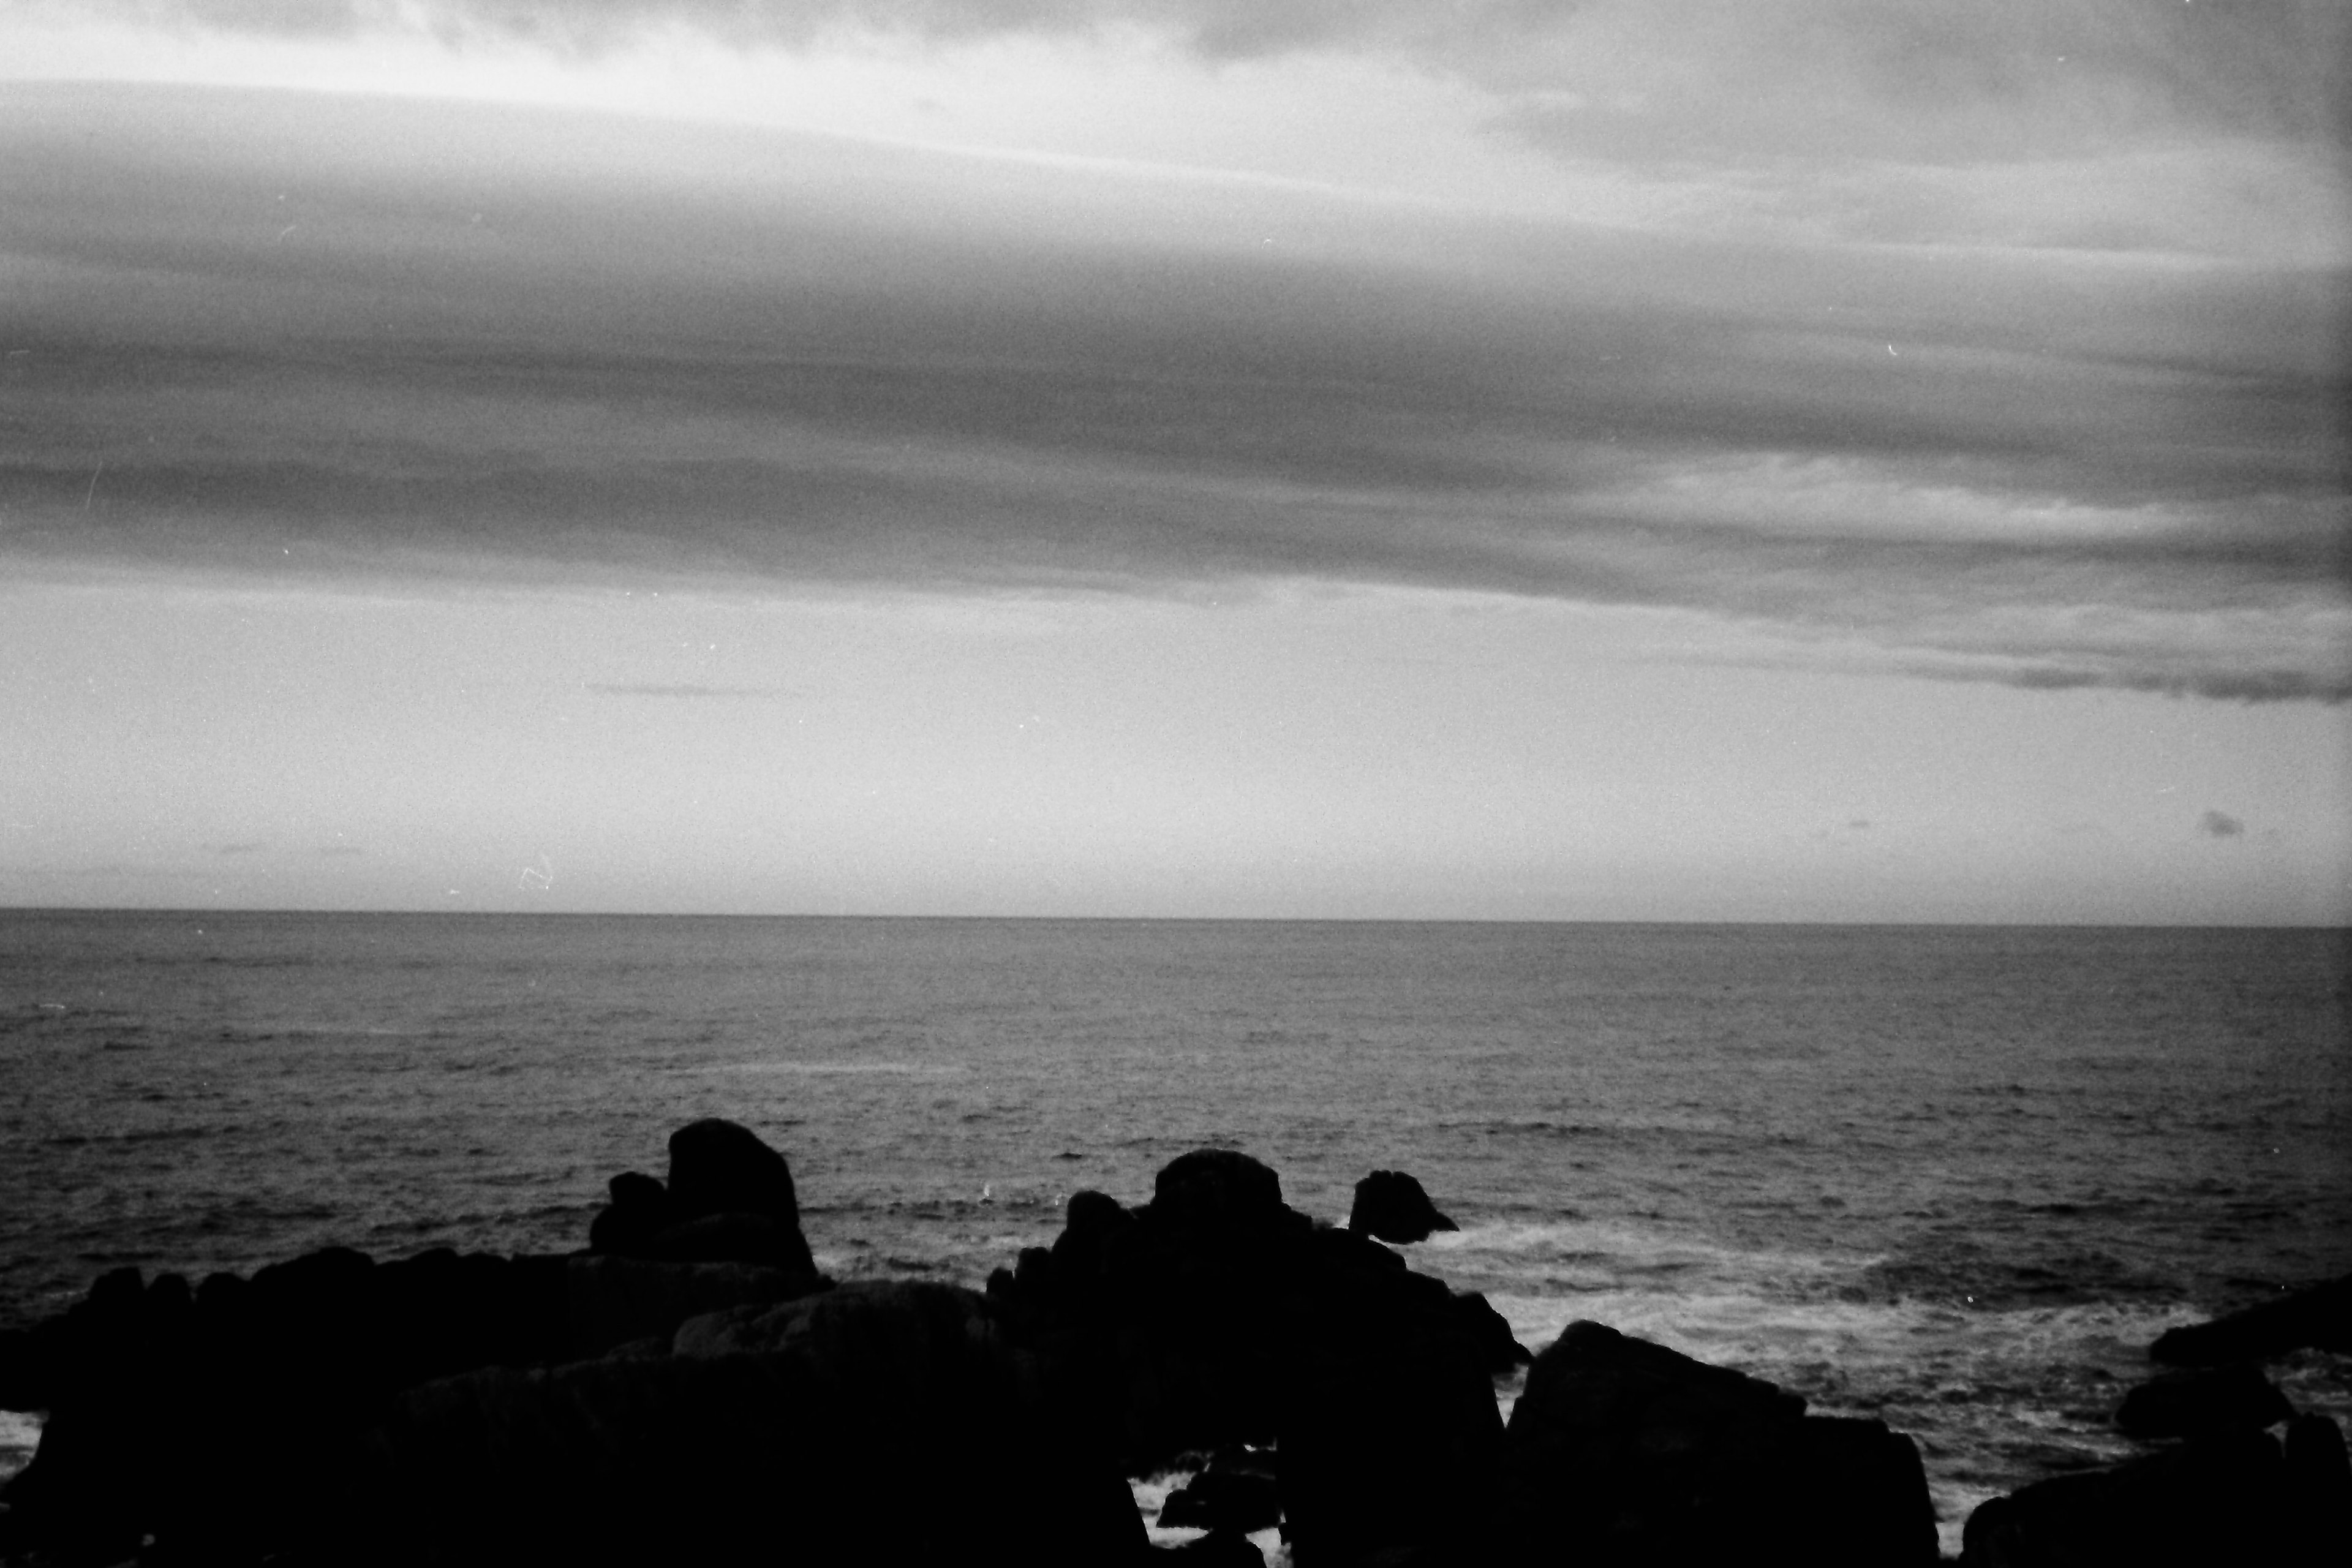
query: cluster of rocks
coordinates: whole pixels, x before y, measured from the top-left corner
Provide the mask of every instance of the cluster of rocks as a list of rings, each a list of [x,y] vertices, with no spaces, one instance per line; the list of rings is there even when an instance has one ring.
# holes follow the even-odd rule
[[[1573,1325],[1534,1360],[1507,1428],[1494,1384],[1531,1359],[1485,1300],[1414,1271],[1387,1245],[1453,1227],[1410,1175],[1374,1172],[1345,1228],[1318,1224],[1284,1203],[1276,1173],[1244,1153],[1202,1149],[1171,1163],[1140,1205],[1079,1193],[1054,1245],[1027,1250],[979,1291],[918,1280],[833,1283],[812,1267],[786,1162],[742,1127],[704,1121],[673,1135],[668,1179],[620,1175],[583,1253],[512,1258],[438,1252],[385,1264],[341,1249],[203,1283],[110,1273],[62,1318],[0,1338],[0,1406],[48,1412],[37,1458],[5,1491],[0,1553],[73,1563],[473,1563],[996,1559],[1087,1566],[1157,1560],[1126,1479],[1175,1467],[1198,1473],[1165,1500],[1157,1522],[1207,1531],[1175,1552],[1208,1563],[1261,1563],[1251,1534],[1278,1524],[1299,1567],[1454,1563],[1927,1564],[1937,1561],[1936,1528],[1916,1447],[1879,1422],[1812,1415],[1797,1394],[1588,1322]],[[2222,1510],[2216,1489],[2270,1500],[2293,1519],[2345,1466],[2306,1421],[2262,1458],[2279,1409],[2235,1371],[2155,1384],[2126,1408],[2151,1431],[2184,1429],[2177,1455],[1996,1499],[1969,1524],[1968,1562],[1993,1565],[2242,1560],[2165,1554],[2222,1527],[2122,1531],[2117,1510]]]
[[[2063,1568],[2110,1563],[2141,1568],[2197,1568],[2216,1563],[2340,1563],[2352,1556],[2352,1468],[2342,1430],[2325,1415],[2298,1414],[2257,1363],[2306,1348],[2352,1352],[2352,1276],[2240,1312],[2164,1333],[2150,1349],[2151,1360],[2174,1367],[2129,1391],[2116,1414],[2116,1426],[2151,1449],[2118,1467],[2043,1480],[1979,1506],[1965,1524],[1962,1563],[1971,1568]]]

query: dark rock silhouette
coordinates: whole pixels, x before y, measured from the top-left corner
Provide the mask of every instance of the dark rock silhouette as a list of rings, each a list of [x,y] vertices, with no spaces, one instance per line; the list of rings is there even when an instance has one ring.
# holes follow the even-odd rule
[[[2278,1561],[2290,1540],[2279,1445],[2260,1430],[2241,1428],[2168,1447],[2108,1469],[2055,1478],[1986,1501],[1972,1512],[1965,1526],[1962,1562],[1969,1568],[2082,1568],[2085,1565],[2128,1564],[2133,1568],[2209,1568],[2211,1564]]]
[[[2158,1337],[2150,1350],[2151,1360],[2177,1366],[2210,1366],[2270,1359],[2306,1347],[2352,1352],[2352,1274],[2200,1324],[2173,1329]]]
[[[1407,1268],[1396,1254],[1367,1237],[1318,1225],[1284,1204],[1276,1173],[1237,1151],[1202,1150],[1179,1157],[1157,1175],[1152,1202],[1131,1210],[1097,1193],[1073,1197],[1065,1231],[1051,1248],[1032,1248],[989,1282],[1018,1339],[1055,1366],[1135,1474],[1191,1450],[1277,1444],[1281,1509],[1299,1562],[1349,1562],[1378,1552],[1430,1549],[1475,1534],[1489,1521],[1502,1434],[1490,1377],[1513,1364],[1507,1324],[1497,1347],[1487,1305]]]
[[[545,1361],[588,1358],[638,1342],[658,1339],[666,1352],[671,1334],[688,1319],[732,1306],[770,1304],[798,1299],[826,1288],[829,1282],[811,1274],[739,1263],[693,1263],[586,1254],[563,1259],[563,1331],[560,1354],[530,1359]],[[531,1364],[531,1361],[508,1360],[477,1364]]]
[[[2284,1524],[2291,1561],[2302,1563],[2340,1562],[2352,1554],[2352,1459],[2347,1459],[2346,1438],[2335,1421],[2322,1415],[2301,1415],[2288,1422],[2284,1437],[2282,1476],[2286,1497]]]
[[[2128,1392],[2116,1413],[2116,1425],[2126,1434],[2144,1439],[2197,1436],[2239,1428],[2260,1429],[2288,1420],[2294,1413],[2284,1395],[2252,1365],[2241,1363],[2223,1367],[2190,1369],[2164,1374]]]
[[[1422,1241],[1433,1233],[1457,1231],[1455,1223],[1436,1209],[1419,1181],[1406,1173],[1377,1169],[1356,1184],[1348,1229],[1388,1241],[1409,1244]]]
[[[675,1261],[747,1263],[814,1276],[815,1267],[800,1227],[794,1186],[787,1161],[747,1128],[715,1117],[689,1123],[669,1138],[670,1174],[667,1185],[638,1172],[623,1173],[610,1181],[611,1204],[591,1223],[590,1248],[599,1253]]]
[[[1117,1468],[1051,1401],[976,1293],[934,1283],[892,1281],[852,1286],[777,1309],[736,1309],[681,1326],[678,1355],[475,1373],[408,1390],[370,1439],[346,1505],[351,1517],[382,1521],[389,1535],[374,1560],[492,1564],[534,1560],[618,1563],[767,1560],[787,1546],[794,1561],[939,1562],[995,1557],[1073,1567],[1139,1561],[1147,1547],[1141,1522]]]
[[[1271,1455],[1255,1455],[1244,1450],[1236,1455],[1219,1455],[1186,1485],[1167,1496],[1158,1521],[1165,1528],[1192,1528],[1248,1533],[1277,1525],[1281,1516],[1279,1485]]]
[[[120,1561],[151,1535],[182,1556],[247,1560],[334,1534],[337,1467],[402,1390],[476,1369],[542,1367],[616,1351],[665,1355],[680,1322],[718,1308],[801,1298],[827,1285],[810,1266],[783,1159],[731,1123],[698,1123],[672,1142],[694,1203],[724,1205],[696,1214],[649,1177],[627,1174],[613,1184],[623,1232],[657,1210],[654,1251],[733,1258],[709,1263],[608,1255],[501,1258],[439,1250],[385,1264],[347,1248],[329,1248],[241,1277],[216,1273],[194,1289],[174,1274],[146,1284],[135,1269],[109,1274],[62,1317],[0,1340],[0,1404],[49,1412],[34,1461],[8,1485],[0,1551],[36,1547],[66,1556]]]
[[[1515,1548],[1528,1561],[1570,1560],[1594,1564],[1761,1561],[1852,1565],[1931,1564],[1938,1561],[1934,1517],[1916,1446],[1876,1421],[1808,1417],[1801,1397],[1731,1370],[1714,1367],[1593,1322],[1578,1322],[1536,1358],[1508,1428],[1508,1501]]]

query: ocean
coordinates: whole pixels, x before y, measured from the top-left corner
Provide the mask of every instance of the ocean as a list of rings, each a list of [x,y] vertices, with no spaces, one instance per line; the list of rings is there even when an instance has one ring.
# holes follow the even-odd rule
[[[835,1276],[913,1275],[972,1284],[1056,1233],[1068,1194],[1088,1187],[1139,1202],[1168,1159],[1202,1144],[1241,1148],[1275,1167],[1294,1206],[1343,1222],[1354,1183],[1375,1167],[1411,1171],[1462,1229],[1403,1249],[1415,1268],[1487,1294],[1531,1349],[1585,1317],[1783,1384],[1826,1413],[1877,1415],[1920,1443],[1948,1550],[1974,1503],[2022,1483],[2132,1452],[2110,1419],[2158,1331],[2352,1268],[2352,1033],[2347,1026],[2347,933],[2340,931],[806,919],[0,910],[0,1325],[57,1312],[106,1269],[240,1271],[333,1243],[391,1258],[439,1246],[508,1251],[575,1248],[615,1171],[663,1172],[667,1132],[704,1114],[743,1121],[788,1155],[818,1264]],[[2295,1405],[2352,1423],[2352,1358],[2310,1352],[2273,1371]],[[5,1417],[0,1473],[23,1464],[37,1425]]]

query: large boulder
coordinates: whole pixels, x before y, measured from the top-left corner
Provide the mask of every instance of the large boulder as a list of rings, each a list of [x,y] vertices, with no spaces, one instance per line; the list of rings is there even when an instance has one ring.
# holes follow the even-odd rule
[[[1396,1253],[1366,1237],[1317,1224],[1282,1202],[1278,1176],[1260,1162],[1233,1150],[1197,1150],[1160,1172],[1150,1203],[1130,1209],[1098,1193],[1072,1198],[1067,1226],[1051,1248],[1033,1248],[991,1279],[990,1290],[1020,1343],[1036,1352],[1047,1375],[1065,1384],[1132,1474],[1164,1466],[1183,1452],[1278,1445],[1282,1511],[1299,1562],[1341,1563],[1384,1551],[1432,1550],[1493,1518],[1492,1489],[1502,1441],[1491,1376],[1512,1363],[1489,1307],[1409,1269]]]
[[[710,1117],[678,1129],[669,1139],[670,1173],[667,1185],[639,1172],[622,1172],[609,1183],[611,1203],[591,1222],[590,1248],[596,1253],[685,1262],[740,1262],[814,1277],[814,1265],[799,1222],[795,1189],[786,1159],[749,1130],[732,1121]]]
[[[2271,1359],[2305,1347],[2352,1352],[2352,1274],[2202,1323],[2173,1329],[2159,1336],[2150,1348],[2150,1358],[2158,1363],[2177,1366],[2210,1366]]]
[[[2241,1363],[2221,1367],[2187,1369],[2163,1374],[2131,1390],[2121,1403],[2116,1417],[2119,1429],[2143,1440],[2210,1435],[2234,1429],[2259,1429],[2287,1421],[2295,1413],[2285,1398],[2254,1365]]]
[[[1129,1493],[1108,1458],[1028,1375],[979,1296],[940,1284],[889,1282],[849,1287],[780,1309],[736,1308],[682,1325],[674,1356],[603,1360],[530,1372],[485,1371],[404,1393],[371,1441],[347,1497],[349,1515],[381,1526],[376,1561],[457,1563],[810,1561],[943,1562],[982,1558],[1076,1567],[1140,1561],[1147,1542]]]
[[[1774,1385],[1589,1321],[1575,1323],[1535,1359],[1508,1427],[1508,1511],[1516,1550],[1526,1562],[1633,1564],[1756,1561],[1846,1565],[1932,1564],[1937,1560],[1934,1517],[1916,1446],[1876,1421],[1808,1417],[1802,1399]]]
[[[2315,1414],[2297,1415],[2287,1424],[2284,1446],[2283,1484],[2285,1493],[2284,1527],[2289,1562],[2315,1563],[2352,1559],[2352,1466],[2343,1432],[2332,1418]]]
[[[2281,1561],[2288,1540],[2280,1447],[2262,1431],[2242,1428],[2158,1450],[2110,1469],[2053,1478],[1980,1504],[1965,1525],[1962,1562],[1969,1568],[2209,1568],[2213,1564]]]
[[[1456,1231],[1457,1224],[1436,1209],[1419,1180],[1405,1173],[1377,1169],[1356,1184],[1348,1228],[1382,1240],[1405,1244],[1421,1242],[1433,1233]]]

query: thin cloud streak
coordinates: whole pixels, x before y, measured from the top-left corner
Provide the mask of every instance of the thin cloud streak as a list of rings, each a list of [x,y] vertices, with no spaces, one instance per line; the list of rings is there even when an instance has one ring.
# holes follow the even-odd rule
[[[779,687],[729,686],[691,683],[589,683],[585,689],[594,694],[612,697],[697,700],[770,700],[790,694]]]
[[[1133,179],[744,132],[710,139],[577,118],[226,94],[47,89],[1,126],[0,192],[24,288],[0,366],[0,552],[31,563],[108,562],[335,576],[521,568],[932,587],[1171,593],[1265,578],[1427,585],[1696,610],[1933,678],[2153,690],[2242,700],[2343,700],[2349,692],[2338,402],[2347,389],[2324,330],[2345,278],[2299,266],[1925,247],[1709,241],[1209,184],[1138,186]],[[301,151],[320,142],[357,151],[330,164]]]

